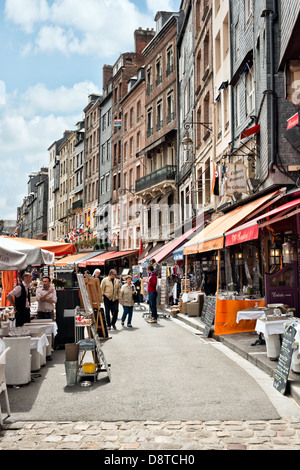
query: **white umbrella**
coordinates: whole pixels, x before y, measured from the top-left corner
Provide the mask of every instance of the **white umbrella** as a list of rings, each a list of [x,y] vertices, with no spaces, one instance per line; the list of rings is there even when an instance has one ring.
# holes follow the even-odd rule
[[[0,237],[0,271],[6,271],[25,270],[28,266],[39,265],[53,265],[55,257],[53,253],[34,246],[19,242],[4,237]]]

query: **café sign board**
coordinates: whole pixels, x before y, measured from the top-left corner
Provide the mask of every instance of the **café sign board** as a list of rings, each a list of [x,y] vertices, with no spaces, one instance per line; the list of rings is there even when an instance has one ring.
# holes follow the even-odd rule
[[[226,179],[225,192],[226,196],[232,196],[236,192],[243,193],[247,193],[248,190],[247,185],[247,168],[244,164],[240,163],[234,164],[229,162],[226,166]]]

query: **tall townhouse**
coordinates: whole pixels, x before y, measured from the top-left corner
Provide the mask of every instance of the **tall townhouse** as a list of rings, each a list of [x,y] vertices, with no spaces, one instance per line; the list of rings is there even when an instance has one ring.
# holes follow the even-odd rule
[[[110,230],[112,213],[111,206],[112,176],[111,170],[112,168],[111,150],[112,130],[112,66],[104,65],[103,68],[103,99],[100,105],[100,149],[99,200],[97,215],[97,238],[100,244],[101,245],[110,244],[111,235]]]
[[[134,32],[135,52],[129,52],[121,54],[113,67],[113,124],[112,147],[112,208],[113,214],[116,214],[116,218],[113,217],[111,228],[112,230],[111,236],[113,246],[121,246],[120,235],[120,219],[121,213],[120,200],[121,178],[122,154],[123,115],[122,110],[121,101],[127,92],[128,81],[136,74],[138,70],[144,63],[144,59],[142,52],[145,47],[151,40],[155,34],[153,30],[139,28]]]
[[[60,197],[60,148],[62,145],[70,135],[73,131],[65,131],[62,138],[55,142],[48,148],[49,158],[49,178],[48,207],[48,240],[55,241],[59,240],[63,236],[61,224],[59,221],[60,215],[59,211],[60,209],[59,203]]]
[[[298,177],[296,167],[299,157],[299,153],[293,139],[293,132],[287,131],[287,121],[294,113],[297,105],[293,104],[288,96],[289,91],[290,75],[280,70],[281,48],[281,43],[286,44],[284,24],[290,24],[289,20],[291,12],[299,10],[299,3],[274,0],[265,2],[260,0],[254,2],[251,0],[234,2],[230,0],[232,59],[232,74],[231,83],[235,115],[232,120],[233,129],[231,154],[233,161],[242,161],[246,168],[246,178],[248,186],[241,194],[247,193],[247,190],[257,192],[276,184],[283,185],[294,184]],[[281,29],[283,33],[283,41],[281,41]],[[292,67],[293,73],[297,70]]]
[[[194,78],[195,100],[194,123],[191,136],[194,143],[197,190],[196,194],[197,206],[202,209],[203,216],[214,207],[214,199],[211,189],[211,185],[214,169],[214,131],[213,127],[214,117],[214,109],[213,105],[214,95],[213,72],[213,43],[212,12],[212,0],[193,0],[194,14],[194,41],[195,69]]]
[[[49,163],[48,170],[49,172],[48,177],[49,183],[48,206],[48,235],[47,239],[50,241],[55,241],[55,202],[54,179],[54,168],[57,162],[58,158],[58,149],[59,143],[55,142],[48,148],[49,158]]]
[[[179,32],[177,45],[179,62],[178,67],[178,158],[177,182],[179,191],[180,211],[181,231],[184,232],[188,230],[188,223],[192,226],[193,220],[197,214],[197,190],[195,156],[194,133],[194,101],[195,92],[194,91],[194,19],[193,1],[189,0],[183,0],[180,7],[180,13],[184,15]],[[186,138],[190,142],[190,146],[185,144]]]
[[[100,106],[102,99],[101,95],[93,94],[89,96],[89,102],[84,110],[85,116],[85,149],[84,172],[84,211],[83,209],[84,224],[83,237],[88,240],[97,237],[97,219],[96,215],[98,207],[99,177],[99,148],[100,126]]]
[[[145,168],[145,176],[137,179],[135,184],[136,196],[142,198],[145,209],[143,213],[143,242],[148,249],[169,240],[174,237],[174,228],[178,223],[178,215],[174,207],[177,203],[176,173],[177,169],[177,58],[176,47],[179,13],[167,12],[160,12],[155,15],[156,27],[156,34],[143,52],[145,59],[145,81],[146,87],[145,110],[146,129],[145,146],[143,150],[143,161]]]
[[[74,184],[75,178],[74,174],[75,162],[75,155],[76,133],[75,131],[70,131],[59,147],[59,190],[57,193],[56,197],[57,235],[58,239],[67,239],[68,235],[73,228],[74,221],[73,218],[73,208],[72,208],[74,196]]]
[[[231,69],[230,55],[231,51],[230,44],[229,0],[214,0],[212,5],[213,29],[213,53],[214,61],[213,65],[214,79],[214,84],[213,101],[215,110],[213,127],[215,142],[215,163],[218,173],[222,174],[228,161],[227,157],[230,153],[231,131],[231,92],[230,81],[231,77],[230,73]],[[215,192],[220,199],[216,198],[217,205],[221,205],[228,200],[224,187],[220,185]]]
[[[25,238],[40,239],[46,239],[47,235],[47,216],[48,194],[48,168],[43,167],[40,171],[31,173],[29,176],[28,185],[28,195],[24,198],[22,206],[18,210],[20,224],[18,232],[18,236]]]
[[[144,176],[145,168],[140,152],[145,147],[145,120],[144,116],[145,102],[145,70],[142,66],[138,71],[136,76],[129,80],[128,85],[128,91],[122,101],[123,117],[123,153],[122,164],[121,197],[121,219],[120,223],[121,237],[121,249],[124,250],[138,249],[140,245],[141,235],[142,209],[142,198],[135,194],[135,181]]]
[[[81,230],[81,225],[83,222],[83,181],[84,159],[84,150],[85,136],[84,121],[82,121],[77,123],[77,128],[75,134],[75,162],[73,170],[74,174],[74,178],[73,199],[72,203],[73,221],[73,230],[75,230],[75,241],[79,241],[82,239]]]

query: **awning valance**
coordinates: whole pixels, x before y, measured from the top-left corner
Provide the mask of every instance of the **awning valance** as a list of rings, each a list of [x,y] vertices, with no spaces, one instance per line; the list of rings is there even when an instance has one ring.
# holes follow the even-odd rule
[[[184,250],[185,255],[217,250],[224,248],[224,243],[225,233],[232,229],[248,216],[262,206],[268,201],[272,199],[274,195],[278,193],[277,191],[241,206],[240,206],[234,210],[222,216],[218,217],[214,220],[190,241],[185,245]]]
[[[225,246],[229,246],[247,241],[253,240],[259,238],[259,228],[277,222],[279,218],[273,217],[277,215],[289,217],[295,214],[288,212],[300,204],[300,198],[297,198],[286,203],[268,212],[261,215],[250,221],[245,224],[236,227],[236,228],[225,233]]]

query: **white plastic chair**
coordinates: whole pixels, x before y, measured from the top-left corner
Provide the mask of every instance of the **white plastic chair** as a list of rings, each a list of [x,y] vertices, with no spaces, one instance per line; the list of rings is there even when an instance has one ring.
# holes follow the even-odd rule
[[[7,416],[10,416],[10,408],[7,389],[6,385],[5,374],[6,355],[10,350],[10,348],[6,348],[2,353],[0,356],[0,396],[3,391],[5,396],[6,406]],[[3,424],[2,414],[1,407],[1,402],[0,405],[0,426],[4,425]]]

